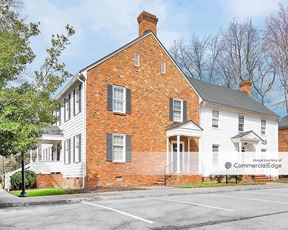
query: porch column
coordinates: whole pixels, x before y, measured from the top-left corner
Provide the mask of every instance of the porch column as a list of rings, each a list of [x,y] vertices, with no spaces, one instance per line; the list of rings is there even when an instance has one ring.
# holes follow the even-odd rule
[[[165,169],[166,173],[169,173],[170,170],[168,169],[170,168],[169,165],[170,164],[169,159],[169,151],[170,153],[169,148],[169,137],[167,137],[166,140],[166,171]]]
[[[190,163],[191,165],[190,158],[190,153],[191,155],[190,150],[190,137],[188,137],[188,150],[187,155],[188,153],[187,162],[188,160],[187,165],[188,163],[187,168],[188,173],[190,173]]]
[[[239,153],[238,157],[238,161],[241,162],[242,162],[242,143],[243,142],[239,141],[239,151],[238,155]]]
[[[180,137],[178,134],[177,139],[177,173],[180,173],[180,162],[181,164],[180,159]]]

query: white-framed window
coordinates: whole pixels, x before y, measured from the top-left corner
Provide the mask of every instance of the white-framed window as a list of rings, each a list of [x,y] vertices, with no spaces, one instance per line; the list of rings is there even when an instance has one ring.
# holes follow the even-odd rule
[[[74,115],[76,115],[81,112],[81,85],[79,85],[74,91]]]
[[[212,110],[212,127],[217,128],[219,127],[219,111],[217,110]]]
[[[261,120],[261,134],[264,135],[266,134],[266,120]]]
[[[125,162],[125,151],[126,153],[125,146],[125,135],[123,134],[113,134],[112,145],[113,143],[112,150],[112,161],[115,162]]]
[[[71,105],[70,101],[71,99],[71,95],[69,94],[64,100],[64,115],[65,121],[68,121],[70,119],[71,115]]]
[[[123,87],[113,85],[113,112],[126,113],[126,89]]]
[[[161,74],[165,74],[166,72],[166,64],[163,60],[161,63]]]
[[[138,53],[134,53],[134,66],[139,67],[140,65],[140,55]]]
[[[243,115],[239,115],[238,120],[238,130],[239,132],[243,132],[244,130],[244,116]]]
[[[71,139],[67,139],[66,141],[65,139],[65,159],[64,163],[66,164],[70,164],[71,154]]]
[[[219,163],[219,145],[213,144],[212,147],[212,164],[216,165],[217,164]]]
[[[183,100],[177,99],[173,99],[173,121],[182,122],[183,120]]]
[[[79,134],[75,136],[74,139],[74,152],[75,150],[74,155],[75,163],[77,163],[81,161],[81,134]]]

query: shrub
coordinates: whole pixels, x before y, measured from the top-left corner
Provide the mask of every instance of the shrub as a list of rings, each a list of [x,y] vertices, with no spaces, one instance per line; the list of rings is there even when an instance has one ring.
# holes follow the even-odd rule
[[[25,170],[25,187],[28,188],[32,188],[36,180],[36,175],[33,171],[29,170]],[[21,179],[22,177],[21,172],[17,172],[13,174],[10,179],[11,183],[11,188],[14,189],[21,189],[22,179]]]
[[[224,177],[223,175],[215,175],[214,178],[216,179],[217,183],[222,183],[222,181]]]
[[[244,175],[232,175],[230,176],[229,177],[229,178],[234,179],[236,183],[236,184],[242,180],[243,176]]]

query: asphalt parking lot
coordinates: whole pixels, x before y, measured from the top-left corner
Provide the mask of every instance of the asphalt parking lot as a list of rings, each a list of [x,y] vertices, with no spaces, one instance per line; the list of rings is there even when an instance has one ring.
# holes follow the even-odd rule
[[[222,229],[288,229],[288,188],[273,188],[256,190],[213,193],[189,195],[180,195],[149,198],[128,199],[86,202],[71,204],[6,208],[0,210],[0,229],[42,229],[119,229]]]

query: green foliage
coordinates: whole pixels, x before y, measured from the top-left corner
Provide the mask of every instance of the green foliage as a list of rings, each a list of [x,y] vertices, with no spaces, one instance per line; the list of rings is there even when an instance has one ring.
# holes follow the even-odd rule
[[[22,5],[22,1],[16,0],[0,0],[0,144],[0,155],[6,156],[20,153],[25,154],[31,149],[35,148],[40,138],[43,127],[53,124],[56,120],[52,113],[59,106],[59,102],[51,99],[51,96],[56,90],[71,74],[65,68],[65,64],[60,62],[59,59],[62,53],[70,43],[69,39],[75,32],[72,26],[66,25],[66,35],[52,35],[51,42],[51,46],[47,51],[47,56],[44,61],[39,70],[34,72],[31,83],[26,82],[17,87],[7,88],[7,83],[21,77],[21,75],[27,64],[31,63],[35,56],[30,46],[29,39],[39,33],[38,27],[40,23],[26,23],[17,11]]]
[[[229,177],[229,181],[230,179],[234,179],[236,183],[237,183],[242,180],[243,176],[244,175],[230,175]]]
[[[38,30],[39,23],[26,23],[24,19],[17,11],[18,8],[21,7],[22,2],[15,0],[0,0],[0,89],[6,86],[7,83],[12,80],[15,80],[21,72],[25,69],[26,65],[32,62],[35,56],[30,46],[30,38],[35,36],[39,34],[39,28]]]
[[[26,190],[28,197],[39,196],[43,196],[58,195],[71,194],[75,193],[75,189],[71,188],[65,188],[67,189],[59,188],[47,188],[43,189],[34,189]],[[16,196],[19,196],[21,191],[11,191],[11,195],[12,194]]]
[[[29,170],[26,170],[25,173],[25,187],[28,188],[32,188],[35,183],[36,179],[36,175],[33,171]],[[21,177],[21,172],[16,172],[10,177],[11,181],[11,188],[14,189],[21,189],[22,180]]]
[[[222,175],[215,175],[214,178],[216,179],[217,183],[222,183],[224,176]]]

